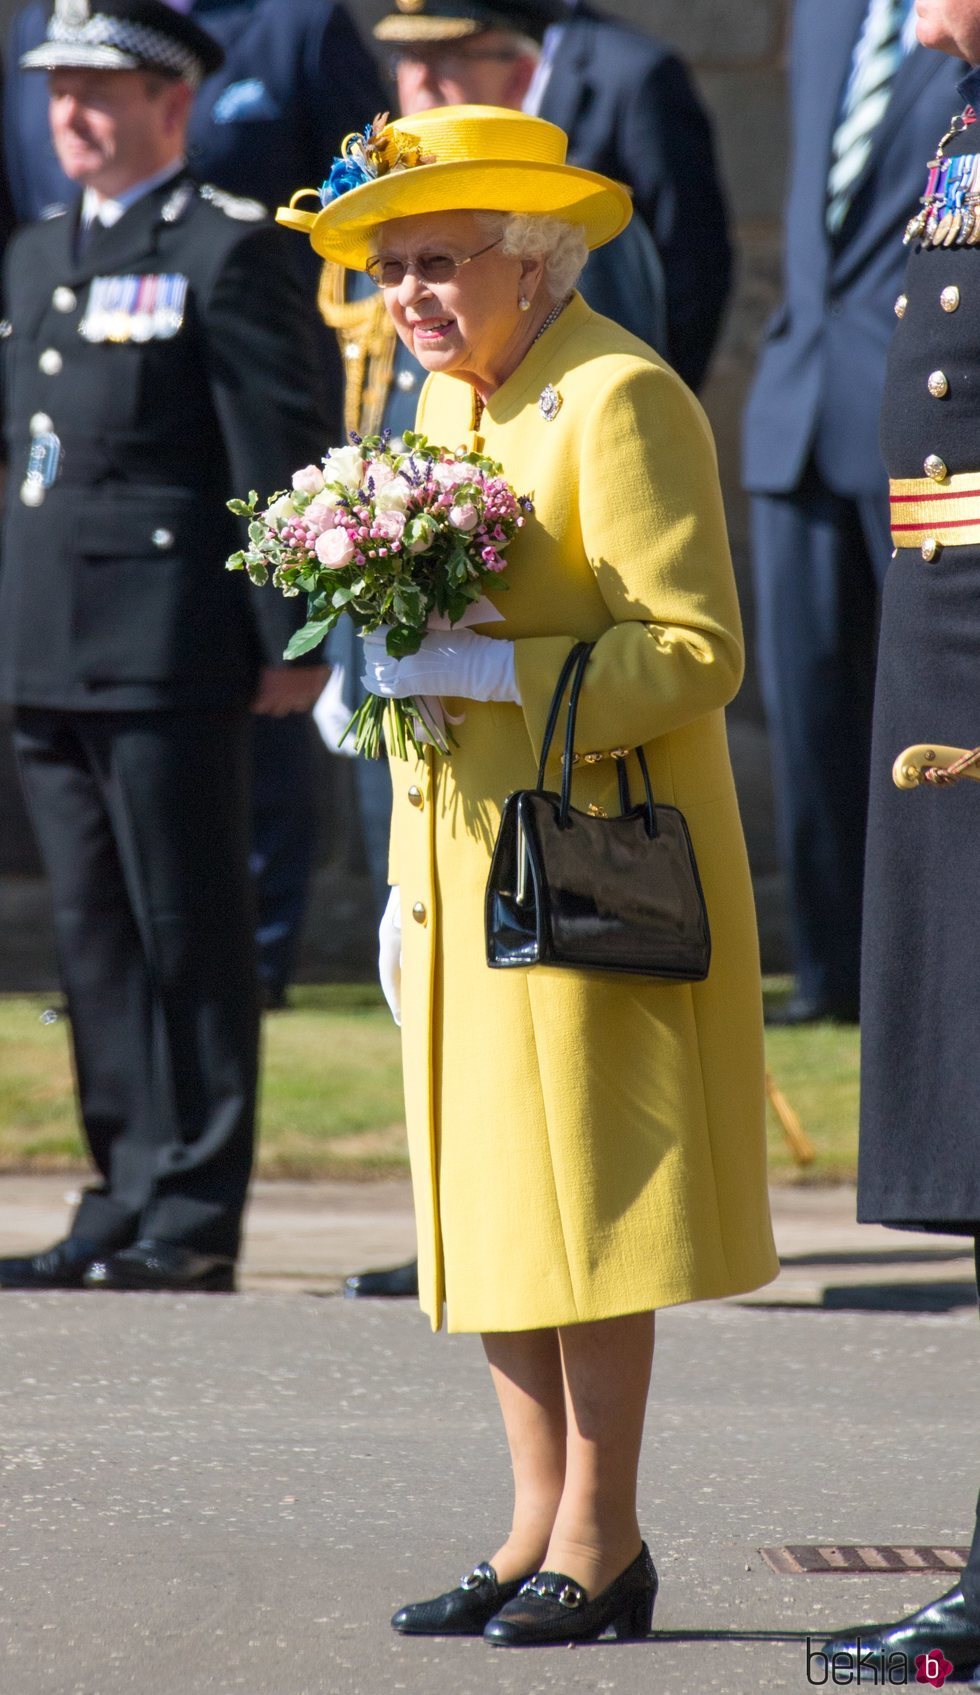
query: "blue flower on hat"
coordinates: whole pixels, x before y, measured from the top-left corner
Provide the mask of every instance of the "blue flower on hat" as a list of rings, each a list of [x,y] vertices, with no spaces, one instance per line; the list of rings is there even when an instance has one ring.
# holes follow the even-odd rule
[[[355,158],[339,156],[334,160],[327,177],[319,191],[322,204],[325,206],[350,190],[358,187],[371,180],[371,176]]]

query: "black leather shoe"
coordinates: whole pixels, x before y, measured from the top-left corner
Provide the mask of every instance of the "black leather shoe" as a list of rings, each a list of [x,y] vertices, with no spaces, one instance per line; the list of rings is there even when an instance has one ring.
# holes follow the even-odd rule
[[[203,1254],[182,1246],[147,1239],[91,1265],[84,1276],[84,1287],[119,1291],[233,1292],[235,1285],[235,1262],[230,1258]]]
[[[962,1591],[958,1586],[917,1612],[893,1625],[873,1625],[832,1638],[823,1645],[822,1651],[841,1674],[867,1672],[866,1682],[886,1683],[888,1671],[893,1671],[892,1683],[899,1681],[898,1675],[904,1668],[908,1684],[915,1684],[918,1656],[941,1652],[955,1671],[971,1674],[980,1662],[980,1618],[968,1612]],[[904,1655],[905,1667],[900,1664]]]
[[[519,1592],[526,1579],[521,1578],[500,1584],[492,1566],[482,1561],[466,1576],[462,1578],[458,1587],[431,1600],[404,1606],[390,1619],[393,1628],[403,1634],[444,1636],[451,1635],[481,1636],[487,1624],[505,1603],[513,1599]]]
[[[516,1598],[504,1606],[486,1626],[483,1638],[492,1645],[520,1647],[595,1640],[610,1626],[619,1640],[638,1640],[649,1635],[659,1580],[645,1542],[638,1557],[604,1590],[591,1601],[583,1589],[561,1573],[541,1571],[524,1584]]]
[[[764,1024],[771,1028],[791,1028],[825,1022],[846,1025],[855,1025],[859,1023],[859,1003],[826,1003],[813,1001],[799,996],[793,996],[787,1002],[765,1009]]]
[[[389,1298],[418,1296],[418,1262],[414,1260],[406,1264],[385,1270],[369,1271],[352,1275],[346,1278],[344,1286],[345,1298]]]
[[[31,1257],[9,1257],[0,1259],[0,1289],[52,1290],[82,1288],[85,1272],[102,1251],[97,1244],[80,1237],[70,1237]]]

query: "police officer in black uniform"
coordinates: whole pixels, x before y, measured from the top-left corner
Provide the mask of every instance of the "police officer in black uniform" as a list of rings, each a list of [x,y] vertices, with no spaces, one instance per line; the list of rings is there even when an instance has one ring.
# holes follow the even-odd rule
[[[966,782],[949,790],[923,783],[913,794],[896,787],[891,770],[906,749],[931,741],[975,747],[980,740],[980,194],[980,70],[974,69],[959,86],[965,110],[955,117],[928,164],[924,202],[905,233],[911,254],[896,313],[883,410],[882,444],[890,478],[893,557],[885,581],[875,704],[862,966],[862,1099],[858,1210],[861,1221],[980,1237],[980,1085],[972,1044],[980,1012],[978,870],[980,866],[980,786]],[[980,1502],[967,1568],[953,1590],[897,1625],[869,1626],[825,1645],[840,1676],[877,1669],[877,1682],[916,1682],[918,1656],[940,1651],[959,1677],[980,1677]],[[980,64],[980,0],[917,0],[917,33],[924,44]]]
[[[52,129],[63,166],[86,193],[68,214],[20,230],[8,249],[4,296],[8,505],[0,580],[0,698],[15,707],[15,746],[26,798],[51,886],[60,966],[70,1014],[81,1117],[100,1181],[84,1195],[67,1240],[30,1259],[0,1261],[0,1287],[231,1288],[252,1156],[257,1064],[257,1007],[252,904],[247,870],[249,709],[278,713],[309,708],[323,684],[325,668],[284,666],[281,655],[298,615],[293,605],[223,569],[240,539],[225,503],[230,494],[285,485],[290,471],[321,454],[325,429],[310,316],[282,237],[256,207],[194,182],[182,162],[193,87],[220,63],[221,49],[194,21],[156,0],[58,0],[45,41],[24,63],[49,73]]]

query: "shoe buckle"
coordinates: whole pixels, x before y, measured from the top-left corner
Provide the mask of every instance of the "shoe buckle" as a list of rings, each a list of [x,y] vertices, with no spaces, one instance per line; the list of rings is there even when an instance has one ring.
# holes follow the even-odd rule
[[[486,1568],[479,1565],[460,1579],[459,1587],[463,1590],[469,1592],[481,1587],[487,1580]]]
[[[584,1596],[582,1591],[576,1584],[566,1583],[559,1589],[554,1583],[542,1582],[535,1576],[523,1585],[521,1593],[529,1591],[544,1599],[556,1600],[559,1605],[569,1610],[576,1610],[584,1604]]]

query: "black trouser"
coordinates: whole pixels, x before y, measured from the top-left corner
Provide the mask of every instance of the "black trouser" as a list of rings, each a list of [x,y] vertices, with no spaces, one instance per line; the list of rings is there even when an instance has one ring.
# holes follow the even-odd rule
[[[887,495],[847,498],[830,490],[812,464],[793,494],[755,496],[752,507],[757,666],[767,718],[780,852],[785,874],[794,968],[801,996],[826,1011],[855,1012],[858,1004],[862,892],[879,589],[890,557]]]
[[[107,1251],[146,1236],[220,1255],[236,1255],[252,1159],[258,1051],[253,902],[247,866],[249,779],[247,714],[243,711],[69,712],[24,708],[15,714],[14,743],[26,799],[51,887],[56,941],[71,1023],[80,1113],[101,1184],[84,1194],[72,1231]]]
[[[967,1567],[962,1577],[962,1587],[972,1615],[980,1622],[980,1495],[978,1495],[975,1532]],[[978,1299],[980,1301],[980,1235],[974,1238],[975,1246],[975,1264]]]

